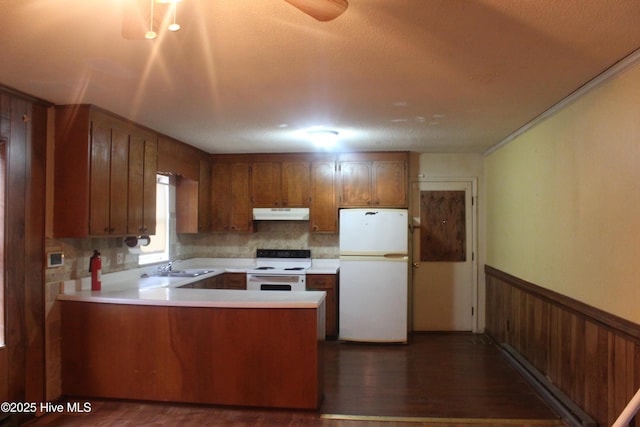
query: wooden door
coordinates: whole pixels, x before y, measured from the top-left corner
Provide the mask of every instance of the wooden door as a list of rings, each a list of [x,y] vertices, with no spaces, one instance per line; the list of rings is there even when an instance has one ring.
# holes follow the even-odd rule
[[[407,191],[407,182],[406,161],[375,161],[372,166],[372,204],[377,206],[392,207],[406,207],[408,204]]]
[[[339,164],[339,170],[340,176],[339,183],[339,201],[340,207],[356,207],[369,206],[371,203],[371,163],[368,161],[341,161]]]
[[[310,169],[309,162],[301,161],[297,162],[282,162],[282,183],[281,190],[282,206],[287,207],[308,207],[310,196]]]
[[[335,185],[336,173],[335,162],[331,161],[324,161],[311,163],[311,187],[310,230],[315,233],[337,233],[337,213]]]
[[[413,211],[413,216],[419,218],[419,226],[413,233],[414,258],[412,312],[414,331],[475,331],[475,297],[476,291],[473,250],[474,244],[472,193],[472,182],[425,182],[414,184],[414,196],[417,203],[417,212]]]

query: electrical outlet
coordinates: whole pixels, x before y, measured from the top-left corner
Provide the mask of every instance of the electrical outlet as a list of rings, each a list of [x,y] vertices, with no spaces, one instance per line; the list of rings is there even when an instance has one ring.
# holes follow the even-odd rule
[[[124,263],[124,254],[122,253],[117,253],[117,264],[119,265]]]

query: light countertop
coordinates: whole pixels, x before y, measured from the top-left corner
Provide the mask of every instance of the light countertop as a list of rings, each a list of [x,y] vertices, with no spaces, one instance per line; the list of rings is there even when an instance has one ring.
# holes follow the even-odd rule
[[[184,289],[168,287],[153,287],[155,288],[121,290],[115,291],[101,291],[97,292],[87,291],[59,295],[58,299],[62,301],[70,301],[117,304],[192,307],[239,308],[318,308],[325,299],[325,292],[313,291],[300,291],[296,292],[284,291],[272,291],[268,292],[260,291],[211,289]]]
[[[316,291],[269,291],[226,290],[216,289],[180,289],[184,285],[226,273],[243,273],[255,266],[255,259],[197,258],[174,263],[174,270],[205,269],[212,272],[194,277],[165,277],[154,275],[156,267],[145,267],[102,275],[102,291],[90,291],[90,277],[64,282],[58,300],[102,303],[197,307],[255,308],[310,308],[320,306],[325,298],[325,293]],[[324,260],[314,260],[307,274],[336,274],[339,269],[339,260]]]

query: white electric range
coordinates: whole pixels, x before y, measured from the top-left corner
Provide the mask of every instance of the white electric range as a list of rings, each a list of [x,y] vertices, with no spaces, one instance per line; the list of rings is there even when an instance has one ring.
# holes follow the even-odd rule
[[[306,270],[311,267],[311,255],[310,250],[272,249],[257,249],[256,256],[256,268],[247,271],[247,290],[280,291],[306,291]]]

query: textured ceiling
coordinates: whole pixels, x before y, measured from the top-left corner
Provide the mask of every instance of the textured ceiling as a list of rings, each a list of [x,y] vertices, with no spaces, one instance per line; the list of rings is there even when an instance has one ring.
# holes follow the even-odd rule
[[[177,20],[183,28],[174,34],[161,30],[157,40],[126,40],[121,33],[126,0],[1,0],[0,5],[0,83],[58,104],[92,103],[210,152],[299,152],[316,151],[302,138],[300,130],[319,125],[339,130],[342,138],[336,150],[408,150],[424,152],[483,152],[640,47],[640,0],[350,0],[346,13],[331,22],[318,22],[282,0],[183,0],[178,7]]]

